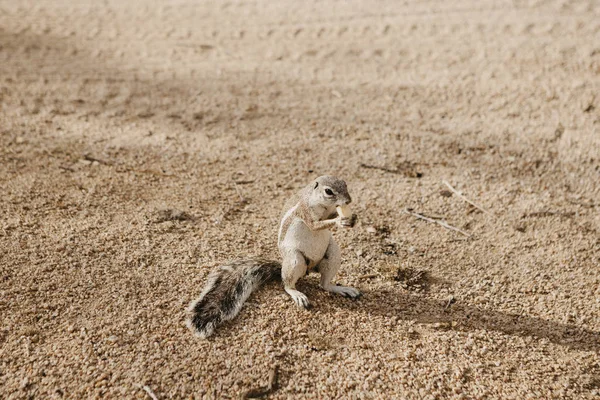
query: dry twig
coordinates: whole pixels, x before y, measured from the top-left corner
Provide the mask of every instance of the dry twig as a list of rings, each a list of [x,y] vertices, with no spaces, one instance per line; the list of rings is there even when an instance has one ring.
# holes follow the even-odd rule
[[[402,172],[397,169],[392,169],[384,167],[377,166],[361,163],[360,166],[364,168],[371,169],[375,169],[390,173],[399,174]]]
[[[448,299],[447,303],[444,308],[446,310],[448,310],[451,306],[453,304],[456,302],[456,298],[455,300],[454,296],[450,296],[449,301]]]
[[[414,163],[407,161],[402,163],[395,169],[379,166],[362,163],[359,165],[363,168],[371,169],[375,169],[390,173],[397,174],[402,174],[409,178],[420,178],[424,175],[420,172],[419,172],[413,168]]]
[[[577,214],[574,212],[568,212],[548,211],[541,211],[537,212],[534,212],[526,214],[523,215],[522,218],[535,217],[547,217],[551,216],[570,217],[571,217]]]
[[[103,160],[92,156],[89,154],[84,154],[83,158],[88,161],[93,162],[98,162],[99,164],[108,165],[113,165],[113,163],[108,161]]]
[[[240,180],[238,181],[234,180],[234,183],[240,185],[250,184],[255,182],[255,180]]]
[[[234,186],[234,188],[238,195],[240,199],[240,203],[247,203],[247,199],[241,194],[241,192],[238,187],[237,183],[234,181],[232,181]]]
[[[447,229],[455,231],[460,233],[468,237],[472,236],[468,233],[460,229],[450,225],[442,221],[437,220],[426,217],[418,213],[415,213],[409,210],[410,209],[405,209],[404,212],[417,218],[420,219],[433,223],[437,224]]]
[[[145,391],[152,400],[158,400],[157,396],[154,393],[150,387],[146,385],[136,385]]]
[[[493,215],[491,213],[475,203],[468,199],[463,195],[459,192],[446,181],[442,181],[450,190],[462,199],[476,208],[485,213],[489,215]]]
[[[69,172],[74,172],[76,171],[72,168],[68,166],[61,165],[60,164],[58,168]]]

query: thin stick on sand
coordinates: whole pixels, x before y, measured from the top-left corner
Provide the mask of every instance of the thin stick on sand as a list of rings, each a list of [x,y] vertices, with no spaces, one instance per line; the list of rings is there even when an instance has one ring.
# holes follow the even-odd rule
[[[86,153],[83,156],[84,159],[91,162],[97,162],[100,164],[107,165],[111,165],[114,163],[107,161],[103,160],[92,156],[91,155]]]
[[[462,199],[476,208],[485,213],[491,216],[492,214],[480,206],[468,199],[463,195],[459,192],[446,181],[445,180],[441,182],[443,183],[454,193]]]
[[[437,224],[447,229],[455,231],[460,233],[468,237],[472,235],[460,229],[450,225],[442,221],[437,220],[429,218],[417,213],[412,212],[405,208],[404,212],[415,217],[419,219],[425,220],[425,221]]]
[[[241,192],[238,187],[236,182],[234,181],[232,181],[234,186],[234,188],[238,195],[241,203],[246,203],[247,201],[241,193]]]
[[[154,393],[150,387],[146,385],[140,385],[138,384],[137,386],[144,390],[152,400],[158,400],[157,396]]]
[[[396,174],[400,174],[401,172],[400,170],[396,169],[391,169],[389,168],[372,165],[361,163],[360,166],[364,168],[371,169],[375,169],[390,173]]]

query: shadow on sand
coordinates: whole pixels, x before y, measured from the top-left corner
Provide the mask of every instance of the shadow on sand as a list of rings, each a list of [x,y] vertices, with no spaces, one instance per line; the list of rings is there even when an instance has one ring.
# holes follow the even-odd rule
[[[546,339],[555,344],[568,347],[574,350],[600,352],[600,332],[593,331],[571,324],[563,324],[534,317],[482,309],[476,306],[461,305],[459,300],[449,307],[438,300],[427,299],[422,296],[412,296],[402,289],[389,289],[380,291],[366,291],[361,299],[355,302],[349,302],[329,301],[325,298],[319,300],[319,307],[321,312],[328,313],[334,309],[345,308],[350,308],[359,312],[386,317],[397,317],[406,321],[414,321],[421,324],[448,323],[448,329],[463,331],[478,330],[493,331],[508,335]],[[315,297],[316,290],[312,289],[311,297]],[[451,327],[450,322],[457,322],[456,326]],[[396,298],[395,302],[389,301]]]

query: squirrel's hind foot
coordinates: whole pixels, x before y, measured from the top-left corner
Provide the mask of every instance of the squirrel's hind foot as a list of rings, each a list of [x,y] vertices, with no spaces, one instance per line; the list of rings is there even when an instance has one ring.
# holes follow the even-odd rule
[[[347,287],[334,285],[329,285],[331,286],[324,287],[324,289],[330,292],[339,294],[345,297],[356,299],[362,296],[362,293],[356,289],[351,287]]]
[[[306,309],[310,309],[311,305],[306,295],[299,291],[295,289],[287,288],[285,288],[285,290],[290,296],[295,303],[300,307],[302,307]]]

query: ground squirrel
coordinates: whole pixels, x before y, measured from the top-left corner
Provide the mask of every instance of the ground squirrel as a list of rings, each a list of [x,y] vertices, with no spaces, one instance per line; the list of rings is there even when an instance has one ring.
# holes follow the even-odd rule
[[[310,304],[306,295],[295,289],[296,282],[310,270],[321,273],[320,285],[323,289],[355,299],[361,295],[359,291],[350,287],[338,286],[331,283],[341,263],[340,248],[332,237],[330,229],[335,226],[342,228],[352,228],[356,220],[356,215],[345,217],[336,213],[336,207],[345,207],[352,201],[344,181],[331,176],[321,176],[296,194],[285,204],[278,232],[278,245],[283,263],[259,258],[235,261],[218,267],[209,274],[208,280],[199,298],[192,302],[188,310],[190,315],[187,321],[188,327],[203,339],[210,336],[221,322],[232,319],[237,315],[245,301],[253,291],[268,281],[279,279],[283,281],[285,290],[298,306],[308,308]]]

